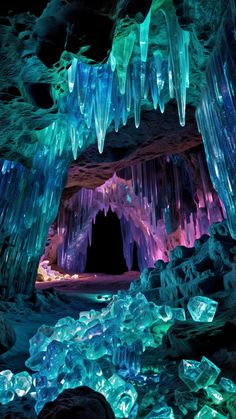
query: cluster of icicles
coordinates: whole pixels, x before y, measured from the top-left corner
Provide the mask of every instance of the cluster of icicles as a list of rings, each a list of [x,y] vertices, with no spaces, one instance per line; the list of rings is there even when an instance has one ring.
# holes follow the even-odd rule
[[[156,260],[161,259],[168,262],[170,251],[177,245],[194,246],[194,241],[204,234],[208,234],[208,230],[211,224],[222,220],[224,215],[222,206],[211,184],[203,153],[199,152],[192,156],[195,160],[195,164],[191,165],[182,156],[163,157],[126,169],[119,174],[122,178],[115,175],[103,184],[94,190],[82,189],[69,200],[66,205],[60,207],[58,221],[58,235],[57,262],[59,267],[72,274],[85,271],[88,245],[92,243],[92,225],[99,211],[108,212],[109,208],[116,213],[120,221],[124,257],[129,271],[133,264],[134,242],[137,246],[137,254],[139,269],[143,270],[146,266],[153,266]]]
[[[168,40],[168,54],[164,54],[157,46],[152,46],[152,53],[148,54],[149,34],[152,13],[151,8],[143,24],[135,24],[127,36],[114,40],[112,49],[107,63],[94,66],[78,61],[75,57],[68,71],[69,94],[61,102],[61,110],[70,109],[69,118],[70,134],[73,156],[77,158],[78,148],[82,148],[93,137],[97,137],[99,153],[103,151],[105,138],[108,128],[112,124],[117,132],[120,125],[125,125],[129,116],[134,116],[135,126],[138,127],[140,123],[141,106],[147,100],[152,101],[155,110],[159,104],[160,112],[164,112],[165,105],[170,99],[175,97],[177,102],[180,123],[183,127],[185,123],[186,90],[189,85],[189,59],[188,55],[189,33],[180,28],[173,5],[162,5],[154,17],[165,17]]]

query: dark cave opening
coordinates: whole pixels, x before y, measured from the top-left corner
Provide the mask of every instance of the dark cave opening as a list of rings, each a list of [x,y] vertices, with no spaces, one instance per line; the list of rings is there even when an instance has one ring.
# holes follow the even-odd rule
[[[106,217],[103,211],[99,211],[96,217],[95,223],[92,227],[92,241],[91,246],[88,246],[87,253],[87,259],[85,272],[92,272],[116,275],[122,274],[128,270],[123,253],[123,247],[120,223],[117,215],[109,209]],[[133,265],[132,269],[138,271],[137,248],[135,243],[134,250]]]

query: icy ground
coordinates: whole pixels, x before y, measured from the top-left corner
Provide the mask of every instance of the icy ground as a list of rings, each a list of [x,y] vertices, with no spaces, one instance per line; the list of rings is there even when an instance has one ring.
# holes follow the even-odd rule
[[[45,282],[36,284],[36,291],[33,297],[29,298],[19,295],[9,302],[0,302],[0,311],[13,327],[16,333],[16,341],[13,347],[7,353],[0,355],[0,370],[9,369],[16,373],[26,369],[25,362],[29,355],[29,339],[35,334],[37,330],[42,324],[53,325],[62,317],[69,316],[76,318],[79,316],[79,312],[92,309],[100,309],[106,305],[117,291],[123,289],[128,289],[131,281],[138,278],[140,274],[137,272],[129,272],[122,275],[113,276],[101,274],[80,274],[78,279],[69,279],[58,281]],[[32,419],[36,417],[33,406],[35,402],[29,397],[25,397],[4,406],[0,406],[0,417],[2,419],[7,415],[15,419],[23,413],[28,419]]]

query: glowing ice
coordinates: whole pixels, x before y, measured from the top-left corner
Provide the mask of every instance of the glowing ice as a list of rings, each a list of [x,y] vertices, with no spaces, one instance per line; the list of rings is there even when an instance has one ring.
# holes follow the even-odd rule
[[[202,388],[206,388],[214,384],[217,378],[220,373],[220,369],[206,357],[202,357],[201,363],[197,361],[191,360],[182,360],[179,365],[179,376],[182,381],[187,385],[189,389],[193,391],[197,391]]]
[[[198,414],[194,416],[194,419],[208,419],[212,418],[219,419],[227,419],[227,417],[219,413],[214,409],[207,405],[205,405],[198,413]]]
[[[212,322],[214,318],[217,309],[218,303],[215,301],[207,297],[201,296],[195,296],[189,300],[187,307],[190,314],[193,320],[199,322]]]

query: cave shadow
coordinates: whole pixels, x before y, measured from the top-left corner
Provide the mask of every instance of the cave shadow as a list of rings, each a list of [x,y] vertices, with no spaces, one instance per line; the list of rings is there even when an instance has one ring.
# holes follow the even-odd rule
[[[88,246],[87,253],[87,260],[85,270],[85,272],[94,273],[101,273],[113,275],[117,275],[122,274],[128,270],[123,253],[123,245],[120,225],[120,221],[116,213],[112,212],[110,208],[107,215],[102,211],[98,212],[95,222],[92,226],[92,241],[91,246]],[[133,263],[132,270],[138,271],[137,248],[136,243],[134,246]]]

